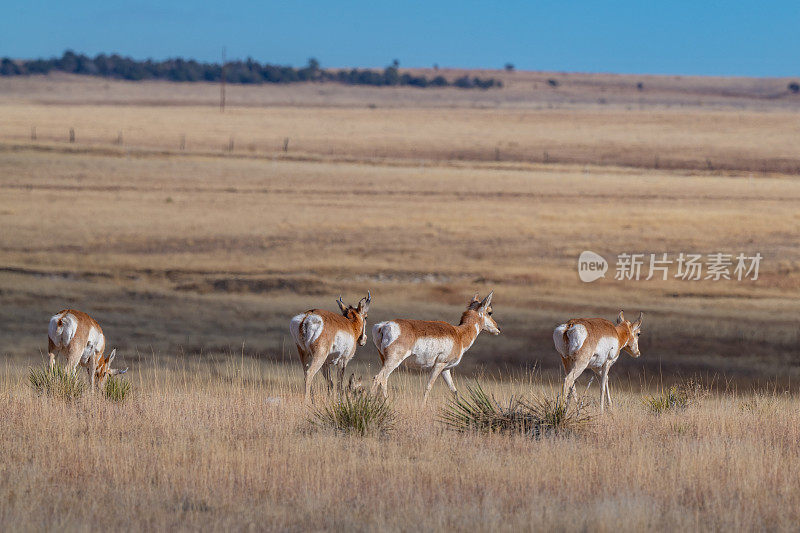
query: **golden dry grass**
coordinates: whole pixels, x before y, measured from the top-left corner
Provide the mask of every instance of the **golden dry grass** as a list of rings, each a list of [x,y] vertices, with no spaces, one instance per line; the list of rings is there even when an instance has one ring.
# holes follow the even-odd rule
[[[480,338],[464,363],[557,366],[551,339],[552,326],[573,315],[614,316],[619,308],[647,313],[644,358],[627,368],[675,371],[680,368],[751,377],[796,376],[797,319],[800,257],[795,238],[800,227],[800,181],[782,176],[747,177],[552,165],[513,168],[472,166],[417,166],[278,161],[192,156],[125,156],[24,150],[0,153],[2,245],[5,269],[0,276],[6,304],[0,313],[17,333],[5,353],[35,353],[42,348],[47,317],[67,305],[90,311],[105,327],[111,343],[129,354],[135,349],[206,351],[241,347],[271,357],[294,357],[285,322],[293,313],[317,306],[330,307],[340,293],[355,301],[370,287],[375,298],[370,322],[403,316],[456,320],[474,290],[496,289],[496,314],[504,334],[497,338]],[[576,278],[576,259],[587,248],[611,258],[622,252],[757,252],[764,254],[759,281],[614,281],[613,268],[606,279],[587,286]],[[356,356],[362,361],[378,360],[371,344]]]
[[[71,127],[80,146],[112,146],[121,134],[124,148],[180,151],[182,142],[189,153],[228,153],[233,142],[233,154],[307,159],[320,157],[350,160],[398,159],[418,164],[425,162],[458,161],[564,163],[645,168],[708,170],[739,170],[761,174],[767,172],[800,173],[797,138],[800,116],[797,112],[768,112],[744,110],[584,108],[572,109],[375,108],[299,107],[229,108],[224,114],[212,106],[65,105],[23,104],[1,105],[4,121],[0,141],[48,146],[54,142],[67,143]],[[30,141],[32,127],[36,128],[37,141]],[[288,151],[284,152],[284,140],[288,139]]]
[[[597,530],[792,530],[800,517],[800,463],[797,450],[800,427],[797,396],[780,394],[714,394],[685,411],[656,416],[646,411],[638,384],[612,381],[618,408],[572,437],[531,440],[524,437],[452,433],[434,420],[448,393],[439,385],[428,408],[420,408],[421,377],[400,372],[390,381],[393,401],[399,415],[397,429],[387,436],[359,438],[311,429],[300,392],[301,370],[232,355],[193,360],[171,358],[140,363],[130,377],[134,386],[131,399],[121,406],[89,397],[74,406],[36,397],[26,388],[20,366],[5,364],[0,382],[0,401],[4,415],[0,420],[0,527],[18,531],[51,529],[204,530],[454,530],[588,529]],[[513,394],[551,393],[554,387],[534,376],[521,374],[510,380],[482,379],[483,386],[501,401]]]

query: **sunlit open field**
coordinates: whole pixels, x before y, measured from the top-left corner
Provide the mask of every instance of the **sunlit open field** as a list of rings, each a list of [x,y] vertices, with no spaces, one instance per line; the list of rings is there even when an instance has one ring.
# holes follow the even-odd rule
[[[139,530],[465,530],[697,530],[793,530],[800,517],[798,442],[800,427],[797,394],[730,392],[709,396],[684,410],[655,416],[643,404],[639,383],[615,383],[616,412],[595,419],[576,435],[535,440],[527,437],[452,432],[437,421],[446,397],[444,387],[437,389],[426,409],[419,405],[424,380],[418,374],[397,373],[390,382],[397,419],[395,430],[383,436],[355,437],[312,428],[310,410],[302,404],[299,367],[278,366],[244,357],[215,355],[201,362],[191,358],[139,363],[132,372],[133,396],[121,406],[88,396],[71,405],[35,397],[22,383],[26,377],[19,367],[5,365],[0,380],[0,466],[0,527],[17,530],[72,530],[117,528]],[[537,375],[518,374],[513,381],[482,378],[483,386],[503,402],[513,394],[550,394],[553,387]],[[458,379],[462,390],[471,380]]]
[[[0,529],[30,530],[103,528],[276,530],[793,529],[798,521],[800,332],[800,112],[780,81],[645,78],[645,92],[635,90],[637,77],[561,76],[558,93],[547,88],[548,74],[518,74],[501,90],[476,93],[326,86],[234,87],[225,114],[214,103],[219,88],[204,84],[128,83],[62,76],[0,80],[0,318],[5,327],[0,340]],[[450,432],[438,420],[450,394],[437,382],[429,405],[421,406],[424,375],[399,371],[389,381],[398,424],[390,434],[361,438],[310,428],[311,409],[301,399],[302,372],[288,330],[289,317],[315,306],[334,310],[337,296],[354,302],[372,291],[369,324],[400,317],[456,321],[474,292],[494,290],[493,310],[502,335],[480,336],[453,374],[461,390],[478,379],[500,402],[518,395],[552,397],[561,381],[561,364],[552,343],[552,328],[569,318],[645,314],[639,360],[622,355],[610,375],[617,409],[600,416],[597,384],[587,393],[592,422],[576,434],[542,438]],[[68,306],[86,311],[100,322],[120,367],[131,367],[132,397],[120,406],[87,394],[73,405],[34,396],[27,384],[27,369],[43,361],[49,316]],[[677,280],[674,264],[667,279],[616,281],[614,260],[622,253],[762,254],[758,280]],[[643,399],[693,376],[713,389],[683,410],[652,414]],[[588,249],[611,261],[605,278],[584,284],[577,275],[577,256]],[[369,383],[379,364],[371,342],[356,352],[352,370]]]

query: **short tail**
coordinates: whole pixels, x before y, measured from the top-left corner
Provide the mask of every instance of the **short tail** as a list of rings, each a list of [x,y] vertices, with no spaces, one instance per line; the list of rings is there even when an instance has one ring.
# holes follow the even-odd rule
[[[565,339],[569,355],[572,355],[579,351],[588,337],[588,332],[586,328],[582,323],[567,323],[567,329],[565,333]]]
[[[554,344],[558,352],[564,357],[571,356],[581,349],[588,335],[586,328],[583,324],[578,323],[574,323],[570,321],[555,328],[553,335]]]
[[[384,344],[384,327],[386,324],[386,322],[382,322],[374,325],[372,329],[372,339],[379,353],[382,364],[385,360],[384,351],[386,347]]]

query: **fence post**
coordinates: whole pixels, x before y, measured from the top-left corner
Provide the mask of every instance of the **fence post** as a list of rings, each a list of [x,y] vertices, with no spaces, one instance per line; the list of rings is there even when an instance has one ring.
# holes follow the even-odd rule
[[[69,130],[69,141],[70,143],[74,143],[75,141],[75,132],[74,128],[71,127]]]
[[[184,134],[181,135],[180,144],[180,149],[181,151],[185,150],[186,146],[186,135]]]
[[[285,137],[283,143],[283,150],[284,152],[288,152],[288,148],[290,139],[287,137]]]
[[[36,141],[37,139],[36,128],[37,127],[33,126],[31,128],[31,139],[32,141]]]

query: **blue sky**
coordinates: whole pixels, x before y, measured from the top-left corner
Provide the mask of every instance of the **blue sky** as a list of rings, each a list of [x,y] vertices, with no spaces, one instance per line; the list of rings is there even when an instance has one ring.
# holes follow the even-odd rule
[[[260,61],[300,66],[313,55],[326,67],[383,67],[397,57],[402,66],[439,66],[500,68],[509,61],[520,69],[595,72],[768,76],[795,76],[800,74],[800,1],[686,1],[656,2],[651,0],[524,2],[511,0],[490,2],[453,1],[337,1],[255,2],[150,1],[76,0],[70,1],[0,0],[0,56],[23,58],[59,56],[66,48],[89,54],[115,52],[141,59],[179,56],[218,61],[223,44],[230,59],[252,57]]]

